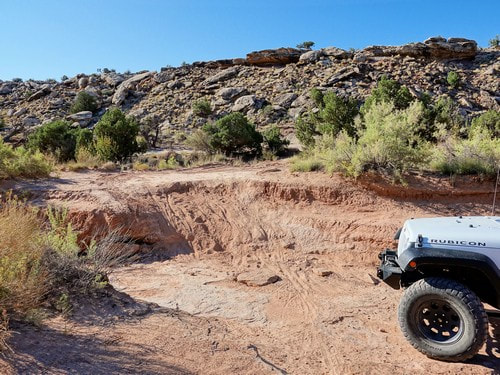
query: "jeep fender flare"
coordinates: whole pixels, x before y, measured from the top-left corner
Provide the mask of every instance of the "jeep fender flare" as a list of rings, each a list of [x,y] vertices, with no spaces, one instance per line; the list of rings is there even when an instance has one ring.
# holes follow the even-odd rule
[[[416,270],[410,266],[410,262],[416,262],[416,269],[423,266],[437,266],[445,268],[452,268],[457,267],[475,270],[483,274],[493,287],[496,294],[497,302],[497,307],[500,306],[500,270],[497,266],[487,255],[475,252],[463,251],[451,249],[423,248],[410,247],[403,252],[397,261],[404,273],[409,273]]]

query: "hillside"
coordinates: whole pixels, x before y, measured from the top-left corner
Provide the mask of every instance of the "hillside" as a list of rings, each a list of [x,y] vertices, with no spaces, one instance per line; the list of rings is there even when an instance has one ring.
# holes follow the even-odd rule
[[[287,48],[252,52],[241,58],[204,62],[197,62],[179,67],[165,67],[157,72],[120,73],[107,69],[91,75],[80,74],[71,78],[63,77],[63,81],[49,80],[44,81],[26,80],[0,81],[0,115],[7,126],[1,131],[6,141],[22,140],[27,132],[37,125],[64,117],[83,127],[92,127],[109,106],[118,106],[141,121],[148,119],[160,130],[160,140],[171,144],[176,133],[198,127],[204,120],[193,115],[192,104],[201,97],[211,101],[215,117],[234,111],[244,112],[258,127],[275,122],[289,135],[292,131],[294,120],[312,106],[309,91],[315,87],[324,90],[332,90],[341,95],[349,95],[361,101],[367,96],[383,74],[407,86],[413,96],[419,97],[425,92],[434,97],[448,95],[457,102],[463,115],[474,116],[487,109],[500,109],[500,50],[496,48],[479,49],[475,41],[465,39],[433,37],[422,43],[413,43],[397,47],[373,46],[358,51],[347,51],[333,47],[310,51]],[[79,91],[85,91],[97,98],[99,109],[94,115],[88,111],[69,115],[70,107]],[[447,84],[447,74],[452,71],[457,72],[462,83],[456,90]]]

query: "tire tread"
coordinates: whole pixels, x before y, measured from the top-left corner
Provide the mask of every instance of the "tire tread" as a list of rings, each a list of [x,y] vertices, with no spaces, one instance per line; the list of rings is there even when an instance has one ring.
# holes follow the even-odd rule
[[[398,318],[402,332],[405,337],[411,344],[417,350],[431,358],[447,361],[458,362],[467,360],[474,356],[481,348],[486,340],[488,332],[488,317],[481,302],[477,296],[465,286],[460,283],[450,279],[435,277],[431,277],[422,279],[412,284],[406,291],[401,301],[400,307],[398,310]],[[464,353],[460,355],[450,356],[437,356],[419,345],[411,339],[408,326],[405,321],[405,317],[401,306],[407,301],[411,300],[421,293],[432,293],[432,292],[442,291],[459,299],[467,306],[472,313],[475,323],[475,331],[474,340]]]

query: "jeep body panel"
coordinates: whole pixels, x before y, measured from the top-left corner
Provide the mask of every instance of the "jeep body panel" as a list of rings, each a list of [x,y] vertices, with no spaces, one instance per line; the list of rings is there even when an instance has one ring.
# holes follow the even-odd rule
[[[377,271],[377,275],[393,288],[406,287],[415,281],[432,273],[445,277],[462,278],[462,281],[469,281],[488,303],[500,308],[500,217],[445,217],[441,218],[408,219],[395,236],[399,241],[397,251],[385,250],[379,256],[381,263]]]

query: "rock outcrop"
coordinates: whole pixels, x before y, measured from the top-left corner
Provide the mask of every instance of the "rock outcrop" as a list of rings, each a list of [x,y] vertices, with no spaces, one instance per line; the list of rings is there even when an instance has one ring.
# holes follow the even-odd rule
[[[278,49],[272,49],[257,51],[252,52],[247,54],[246,58],[246,62],[251,65],[261,66],[278,65],[294,63],[298,62],[302,53],[300,50],[293,48],[280,48]]]
[[[288,134],[292,133],[295,119],[313,108],[309,90],[316,88],[325,91],[332,90],[341,95],[348,95],[360,101],[365,100],[383,74],[404,84],[416,98],[426,92],[434,97],[446,95],[459,104],[462,114],[473,116],[489,109],[500,110],[500,50],[494,48],[482,49],[469,39],[433,37],[421,43],[413,43],[400,46],[373,46],[357,51],[347,51],[333,46],[313,51],[285,48],[248,53],[247,59],[230,59],[196,63],[179,67],[166,67],[157,72],[120,73],[106,69],[97,74],[82,74],[60,81],[13,80],[0,82],[0,116],[7,125],[0,135],[12,141],[22,141],[33,127],[57,119],[66,118],[77,126],[93,126],[108,107],[117,106],[139,120],[154,117],[163,141],[169,144],[174,141],[176,132],[189,132],[203,124],[204,120],[193,115],[192,103],[201,98],[211,101],[214,118],[239,110],[258,126],[276,123]],[[70,116],[69,110],[77,94],[83,90],[96,98],[99,108],[96,114],[81,113]],[[447,74],[451,71],[457,72],[462,83],[459,89],[451,88],[446,81]]]
[[[432,37],[421,43],[412,43],[401,46],[371,46],[364,49],[360,54],[367,57],[394,56],[407,56],[417,58],[446,59],[471,59],[475,57],[478,51],[476,42],[472,40],[461,38],[450,38],[447,40],[441,37]]]

